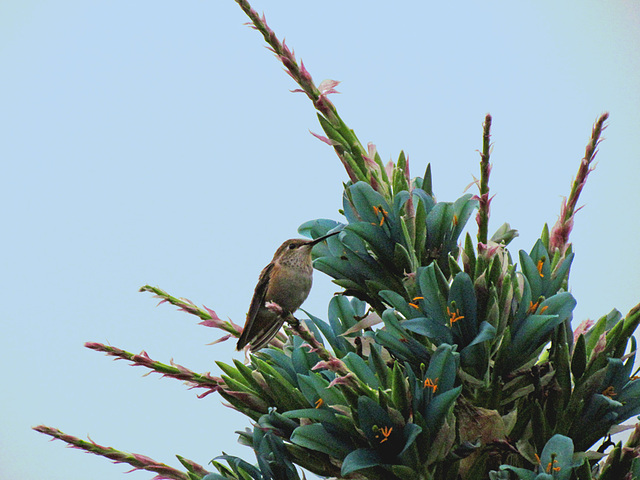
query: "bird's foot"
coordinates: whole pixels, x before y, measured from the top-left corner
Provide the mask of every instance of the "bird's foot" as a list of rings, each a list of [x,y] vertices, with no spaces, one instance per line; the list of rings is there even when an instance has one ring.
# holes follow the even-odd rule
[[[284,317],[286,322],[293,328],[297,331],[299,329],[301,324],[299,320],[293,316],[293,314],[287,312],[287,313]]]
[[[270,301],[265,303],[265,308],[266,308],[273,313],[279,316],[280,316],[284,317],[286,313],[284,309],[278,304]]]

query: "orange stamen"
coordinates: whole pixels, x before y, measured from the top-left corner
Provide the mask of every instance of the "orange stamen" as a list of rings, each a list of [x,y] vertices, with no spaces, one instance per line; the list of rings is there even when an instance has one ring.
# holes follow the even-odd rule
[[[380,442],[381,443],[383,443],[387,441],[392,431],[393,427],[382,427],[380,430],[380,431],[384,437]]]
[[[388,213],[381,205],[379,206],[372,206],[373,210],[376,215],[380,214],[381,215],[381,219],[379,225],[379,226],[383,226],[386,216],[387,218]]]
[[[558,461],[555,459],[547,465],[546,471],[549,475],[550,474],[552,470],[557,472],[561,470],[561,467],[556,467],[552,466]]]
[[[315,407],[316,409],[321,407],[324,403],[323,399],[321,398],[319,398],[315,403]]]
[[[416,309],[419,309],[419,305],[417,303],[418,300],[422,300],[425,298],[421,296],[420,296],[412,298],[414,299],[411,301],[416,303],[409,303],[409,305]]]
[[[543,275],[542,270],[544,263],[544,258],[542,259],[540,259],[537,264],[537,269],[540,276],[540,277],[544,277],[544,273]]]
[[[607,398],[612,398],[612,397],[617,395],[613,386],[608,386],[602,393],[602,395],[609,397]]]
[[[436,392],[437,388],[437,384],[438,378],[435,379],[435,381],[433,381],[429,378],[427,378],[424,383],[424,388],[431,388],[434,394]]]
[[[450,326],[453,326],[453,323],[465,318],[464,316],[459,314],[459,309],[456,309],[453,313],[447,306],[447,314],[449,315],[450,319]]]
[[[533,314],[537,311],[539,306],[540,306],[540,300],[538,300],[538,301],[534,303],[535,302],[530,301],[530,305],[528,310],[528,314]],[[539,314],[543,314],[548,308],[548,306],[542,306],[539,312],[537,312]]]

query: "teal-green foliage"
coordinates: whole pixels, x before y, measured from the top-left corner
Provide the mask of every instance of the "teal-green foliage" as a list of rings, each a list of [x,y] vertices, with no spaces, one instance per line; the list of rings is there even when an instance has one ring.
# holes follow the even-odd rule
[[[234,406],[259,422],[252,433],[241,434],[255,449],[262,478],[293,479],[293,462],[325,476],[361,475],[365,478],[454,478],[482,470],[496,478],[507,478],[508,472],[523,479],[544,478],[569,479],[572,471],[591,472],[583,453],[615,425],[640,413],[640,381],[632,378],[633,354],[625,359],[611,357],[612,353],[624,354],[627,343],[640,317],[636,311],[624,318],[616,312],[602,318],[591,331],[579,336],[575,345],[570,324],[576,301],[566,288],[574,255],[569,248],[563,255],[549,254],[547,237],[536,241],[530,252],[519,251],[519,264],[514,264],[506,246],[517,233],[504,224],[484,248],[478,248],[467,233],[463,246],[458,245],[466,224],[479,202],[468,194],[453,202],[437,202],[431,192],[418,187],[432,182],[418,177],[408,190],[388,189],[394,194],[389,199],[362,181],[346,185],[343,200],[344,223],[323,219],[302,224],[299,232],[313,239],[340,228],[341,233],[314,247],[314,266],[330,276],[345,292],[330,299],[327,322],[309,313],[305,324],[350,373],[340,377],[296,336],[283,349],[267,348],[252,356],[250,365],[221,366],[232,389],[245,395],[223,393]],[[468,416],[458,414],[464,408],[479,412],[494,412],[502,422],[494,440],[510,444],[512,453],[483,441],[483,424],[468,426]],[[366,317],[378,316],[377,326],[361,321]],[[473,428],[477,438],[465,437],[466,428]],[[511,464],[490,463],[491,455]],[[552,461],[558,470],[542,471]],[[258,408],[246,409],[250,399]]]

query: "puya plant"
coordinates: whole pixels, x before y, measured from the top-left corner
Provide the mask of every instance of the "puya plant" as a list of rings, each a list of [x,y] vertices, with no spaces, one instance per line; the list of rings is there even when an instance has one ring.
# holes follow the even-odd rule
[[[485,117],[477,195],[467,194],[452,202],[436,201],[429,165],[422,177],[411,177],[407,157],[401,152],[396,163],[384,164],[371,143],[365,149],[328,98],[338,82],[324,81],[317,87],[303,65],[244,0],[236,0],[315,108],[325,135],[315,135],[333,148],[350,177],[343,190],[342,220],[319,219],[306,222],[298,230],[310,239],[341,231],[313,248],[314,267],[330,276],[344,291],[330,299],[326,320],[305,311],[302,322],[288,314],[286,333],[279,333],[267,347],[252,353],[247,362],[217,362],[222,375],[198,374],[182,366],[154,361],[145,352],[135,355],[115,347],[89,342],[86,346],[203,389],[202,397],[214,392],[252,420],[254,426],[238,433],[240,442],[253,448],[257,463],[222,454],[211,461],[211,471],[179,455],[184,472],[140,455],[126,453],[40,426],[35,429],[76,447],[157,474],[155,478],[188,479],[296,480],[304,476],[299,466],[322,477],[365,479],[600,479],[637,478],[640,474],[638,425],[625,445],[612,443],[609,435],[625,428],[622,423],[640,413],[640,381],[633,370],[636,342],[632,334],[640,321],[640,304],[624,316],[615,310],[594,322],[584,322],[573,332],[571,322],[576,301],[567,288],[574,255],[569,239],[580,194],[592,166],[608,115],[604,114],[596,122],[571,190],[552,229],[544,225],[540,238],[514,260],[507,246],[518,233],[506,223],[489,236],[490,116]],[[203,325],[223,329],[226,339],[239,336],[242,329],[233,322],[221,320],[213,310],[173,296],[154,286],[141,288],[201,319]],[[475,239],[464,229],[474,213],[478,229]]]

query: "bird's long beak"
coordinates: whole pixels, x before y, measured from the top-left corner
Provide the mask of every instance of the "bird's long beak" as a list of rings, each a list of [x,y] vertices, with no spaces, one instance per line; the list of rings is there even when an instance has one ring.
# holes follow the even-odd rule
[[[307,245],[312,246],[324,240],[341,232],[342,230],[343,229],[336,231],[335,231],[328,234],[315,239],[308,242]]]

